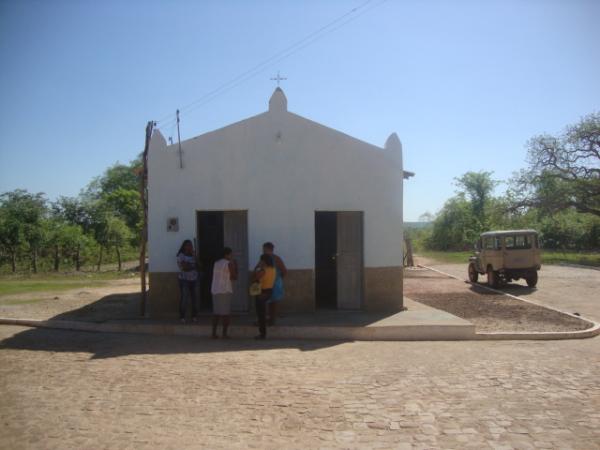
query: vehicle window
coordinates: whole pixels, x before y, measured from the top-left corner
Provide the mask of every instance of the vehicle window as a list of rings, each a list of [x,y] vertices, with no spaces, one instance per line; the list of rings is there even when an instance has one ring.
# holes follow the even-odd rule
[[[532,244],[531,239],[531,237],[527,235],[518,235],[517,237],[516,235],[515,246],[517,248],[526,249],[530,249]]]
[[[485,249],[494,249],[494,242],[493,238],[489,237],[488,237],[484,239],[484,243]]]
[[[500,237],[496,237],[495,240],[495,247],[493,247],[497,250],[501,249],[501,239]]]
[[[526,235],[518,235],[514,236],[507,236],[505,239],[506,249],[528,249],[532,248],[532,245],[534,236]]]

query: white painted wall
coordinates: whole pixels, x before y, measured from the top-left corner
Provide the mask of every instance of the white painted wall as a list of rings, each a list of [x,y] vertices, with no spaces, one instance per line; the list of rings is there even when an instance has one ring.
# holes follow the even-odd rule
[[[402,264],[402,198],[403,193],[402,148],[397,135],[391,134],[384,149],[371,145],[287,111],[287,101],[281,90],[276,90],[270,101],[269,111],[218,130],[182,142],[184,168],[180,170],[177,144],[168,146],[160,132],[155,131],[149,148],[149,246],[150,272],[176,272],[175,253],[184,239],[194,239],[196,231],[195,210],[248,210],[249,246],[250,267],[258,260],[263,242],[272,241],[290,269],[314,268],[314,210],[346,211],[353,210],[364,211],[365,253],[365,267],[398,266]],[[168,217],[179,217],[179,232],[167,232],[166,225]]]

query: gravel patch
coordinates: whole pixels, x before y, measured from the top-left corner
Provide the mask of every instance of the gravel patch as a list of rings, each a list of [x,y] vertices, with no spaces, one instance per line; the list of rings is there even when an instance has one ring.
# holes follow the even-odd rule
[[[475,325],[477,331],[530,332],[552,332],[584,330],[592,326],[589,322],[552,310],[486,290],[480,287],[445,276],[427,269],[415,268],[405,269],[404,280],[404,296],[424,304],[450,313],[470,321]]]

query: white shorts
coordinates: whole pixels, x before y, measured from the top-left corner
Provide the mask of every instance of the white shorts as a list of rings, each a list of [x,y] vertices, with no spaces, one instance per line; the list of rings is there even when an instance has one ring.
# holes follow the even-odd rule
[[[231,311],[231,303],[233,295],[232,293],[227,293],[223,294],[212,294],[213,306],[213,314],[218,315],[230,315]]]

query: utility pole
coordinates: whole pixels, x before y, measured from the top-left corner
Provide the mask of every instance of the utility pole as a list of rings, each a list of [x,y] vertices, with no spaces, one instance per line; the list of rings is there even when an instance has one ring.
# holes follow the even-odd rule
[[[176,110],[177,126],[178,142],[178,146],[180,165],[180,169],[183,169],[182,151],[181,147],[180,132],[180,125],[179,109]]]
[[[147,199],[148,161],[148,152],[150,141],[155,123],[150,120],[146,125],[144,150],[142,156],[142,171],[140,175],[140,196],[143,212],[140,246],[140,257],[139,261],[141,285],[141,299],[140,312],[142,316],[146,315],[147,294],[146,283],[146,251],[148,232],[148,203]]]

